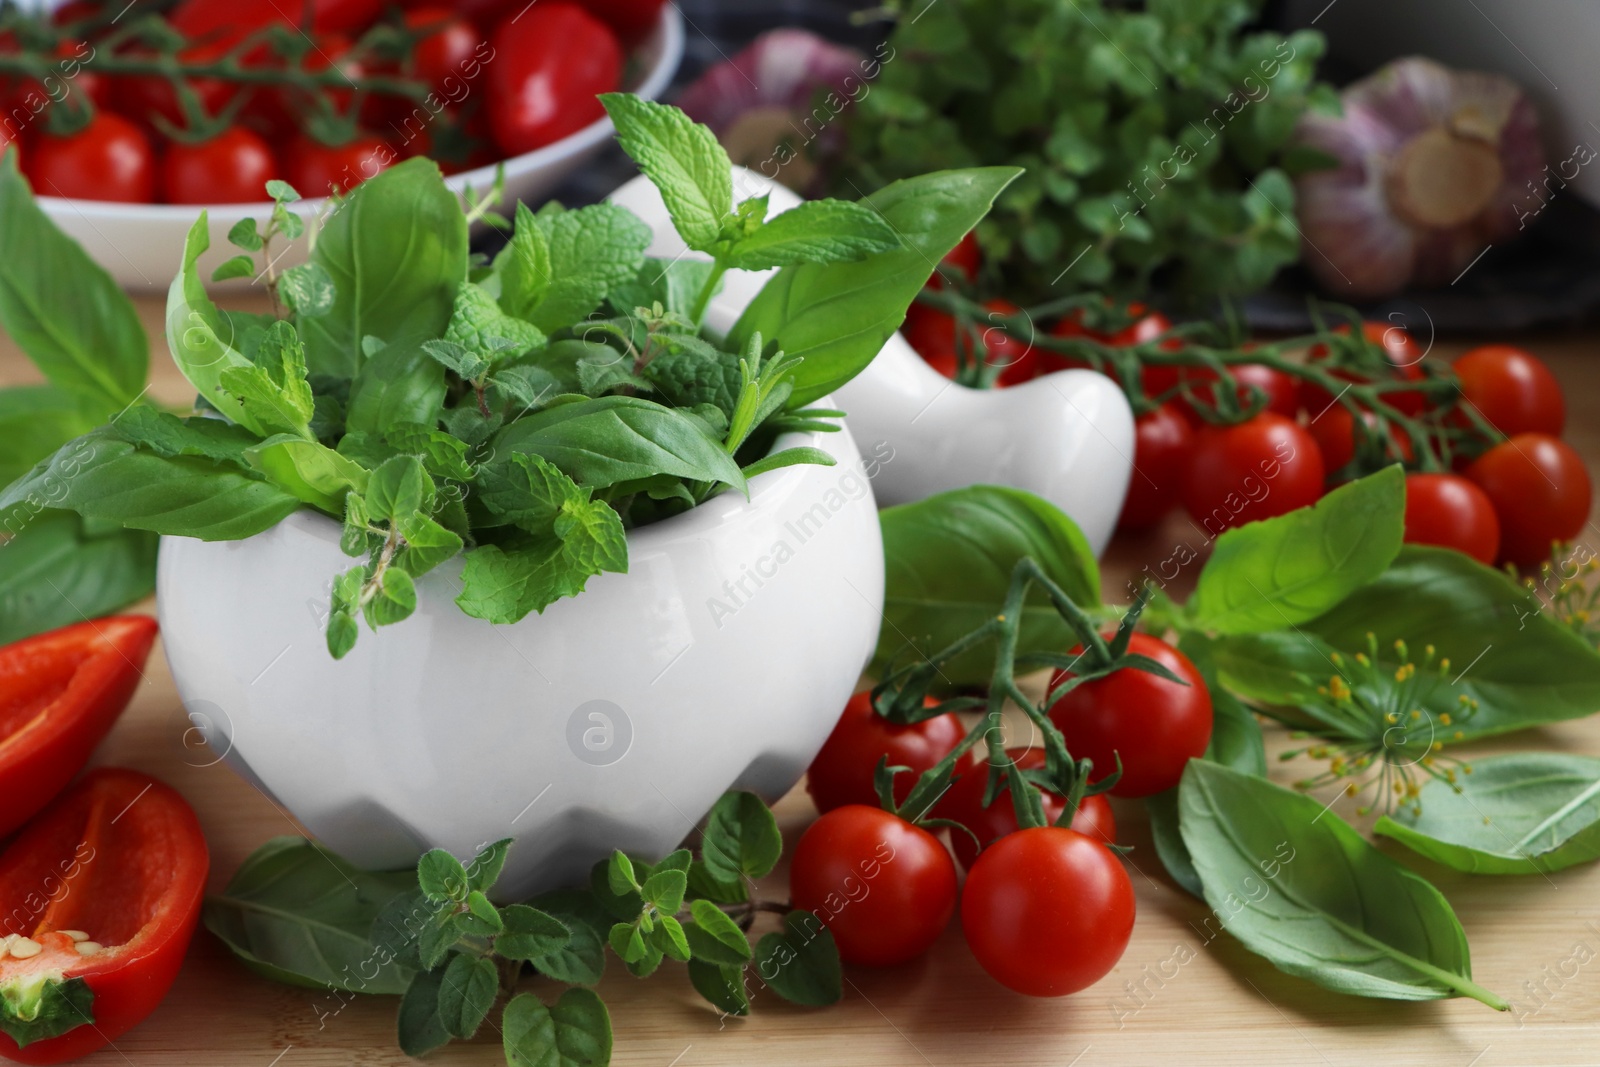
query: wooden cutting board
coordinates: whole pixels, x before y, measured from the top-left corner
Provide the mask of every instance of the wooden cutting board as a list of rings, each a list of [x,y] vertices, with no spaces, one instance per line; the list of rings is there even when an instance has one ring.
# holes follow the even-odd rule
[[[643,982],[613,966],[599,989],[612,1011],[616,1037],[614,1064],[653,1067],[704,1065],[971,1065],[983,1063],[1072,1067],[1158,1063],[1340,1067],[1377,1063],[1458,1067],[1600,1063],[1600,865],[1520,878],[1476,878],[1444,871],[1388,843],[1381,846],[1436,882],[1455,908],[1472,944],[1475,979],[1516,1003],[1514,1013],[1497,1013],[1473,1001],[1398,1003],[1340,996],[1278,971],[1206,922],[1211,911],[1170,882],[1153,853],[1141,804],[1119,804],[1116,813],[1139,903],[1132,943],[1117,968],[1095,987],[1067,999],[1037,1000],[1009,994],[979,970],[953,926],[925,960],[889,972],[847,968],[844,1002],[826,1010],[801,1009],[758,995],[750,1019],[722,1019],[693,992],[681,967],[670,964]],[[100,1064],[315,1067],[404,1063],[393,1039],[397,998],[347,998],[277,985],[248,972],[210,935],[201,930],[171,995],[148,1021],[84,1063]],[[159,650],[131,706],[94,761],[136,767],[175,785],[199,812],[212,849],[212,888],[220,888],[250,852],[271,836],[300,832],[294,820],[215,759],[186,720]],[[1567,389],[1571,441],[1600,471],[1600,335],[1585,333],[1526,341],[1555,370]],[[1163,530],[1114,548],[1106,564],[1107,595],[1196,535],[1176,517]],[[1476,755],[1512,748],[1557,749],[1600,756],[1600,718],[1529,732],[1509,742],[1474,747]],[[178,404],[191,393],[164,353],[159,301],[139,304],[156,353],[152,396]],[[492,1026],[476,1039],[430,1056],[437,1064],[503,1064]],[[802,790],[795,790],[776,809],[790,844],[815,814]],[[32,382],[38,377],[10,343],[0,338],[0,386]],[[1305,773],[1305,764],[1287,764],[1274,772],[1285,783]],[[781,868],[767,896],[785,897]],[[1281,731],[1269,730],[1269,749],[1286,746]],[[1600,546],[1593,526],[1584,540]]]

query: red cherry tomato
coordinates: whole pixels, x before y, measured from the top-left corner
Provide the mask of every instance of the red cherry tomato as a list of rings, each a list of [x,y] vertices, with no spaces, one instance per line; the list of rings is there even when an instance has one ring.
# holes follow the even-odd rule
[[[961,922],[969,947],[985,971],[1011,990],[1031,996],[1061,996],[1082,990],[1108,974],[1125,952],[1135,919],[1135,900],[1130,880],[1114,854],[1102,844],[1069,828],[1039,827],[1008,834],[982,853],[968,875],[961,903]]]
[[[1128,651],[1154,659],[1188,684],[1179,684],[1146,671],[1127,667],[1103,678],[1084,683],[1062,697],[1050,711],[1051,720],[1062,730],[1068,750],[1077,758],[1091,758],[1099,780],[1114,771],[1119,755],[1124,773],[1110,792],[1121,797],[1145,797],[1176,786],[1189,759],[1204,755],[1212,730],[1212,703],[1204,680],[1188,657],[1162,640],[1142,633],[1134,633]],[[1074,676],[1069,672],[1057,671],[1050,682],[1052,688]]]
[[[1265,406],[1261,409],[1293,419],[1297,415],[1300,405],[1297,379],[1287,373],[1262,364],[1240,364],[1228,368],[1238,385],[1236,395],[1241,407],[1254,401],[1253,390],[1259,390],[1265,397]],[[1215,407],[1217,375],[1208,368],[1185,368],[1184,378],[1198,397],[1209,406]]]
[[[1189,421],[1177,403],[1169,402],[1136,419],[1134,466],[1117,527],[1126,531],[1144,530],[1156,524],[1177,505],[1193,448],[1194,432]]]
[[[946,928],[955,910],[958,874],[948,851],[931,833],[879,808],[849,804],[823,815],[802,834],[792,856],[790,882],[794,907],[815,913],[835,938],[841,959],[850,963],[885,967],[903,963],[923,954]]]
[[[6,120],[0,124],[16,134],[49,106],[73,98],[73,94],[83,94],[76,99],[86,98],[98,109],[112,104],[111,81],[91,67],[97,50],[87,42],[64,40],[55,46],[56,61],[44,79],[5,77],[0,79],[0,100]]]
[[[1472,404],[1500,432],[1509,436],[1531,432],[1559,436],[1564,428],[1566,412],[1561,387],[1546,365],[1525,350],[1507,345],[1488,345],[1470,350],[1452,365],[1459,378],[1464,401]]]
[[[197,144],[174,143],[168,146],[161,163],[161,193],[166,202],[178,204],[224,204],[258,202],[268,200],[264,187],[266,182],[278,176],[278,168],[268,145],[260,136],[246,129],[235,127],[226,130],[211,140]]]
[[[623,55],[615,37],[605,25],[575,5],[561,0],[545,0],[528,8],[521,17],[504,23],[493,35],[495,61],[487,63],[489,120],[496,143],[509,155],[519,155],[553,143],[604,117],[597,95],[620,88]]]
[[[878,805],[874,776],[878,761],[887,755],[889,766],[908,766],[913,773],[897,775],[894,792],[897,802],[903,802],[918,776],[945,758],[967,734],[965,728],[955,713],[948,713],[907,726],[892,723],[872,710],[870,692],[860,692],[851,697],[835,727],[808,769],[807,790],[820,813],[851,804]],[[930,698],[925,701],[927,707],[938,703]]]
[[[1349,410],[1341,404],[1335,404],[1310,422],[1307,428],[1319,447],[1326,473],[1331,476],[1347,465],[1356,455],[1355,420]],[[1409,462],[1414,458],[1414,451],[1408,434],[1398,426],[1393,426],[1394,445],[1386,450],[1385,460]],[[1379,419],[1374,412],[1362,411],[1362,421],[1368,434],[1376,435]]]
[[[428,36],[419,39],[410,58],[411,72],[437,90],[441,90],[449,78],[462,79],[472,63],[480,58],[479,53],[485,43],[483,37],[472,23],[457,16],[449,7],[426,7],[407,11],[404,16],[404,25],[413,30],[431,30]]]
[[[1563,441],[1545,434],[1527,433],[1515,436],[1488,451],[1467,467],[1466,476],[1486,493],[1501,524],[1500,560],[1524,567],[1535,566],[1547,558],[1554,543],[1572,541],[1588,521],[1591,498],[1590,478],[1580,455]]]
[[[1018,828],[1009,787],[1003,783],[993,803],[985,809],[982,802],[988,776],[987,764],[977,764],[957,776],[940,810],[940,815],[966,827],[970,834],[952,828],[950,834],[952,849],[963,869],[970,870],[982,849]],[[1108,844],[1116,843],[1115,820],[1109,803],[1102,793],[1084,797],[1071,821],[1072,829]],[[1021,770],[1039,769],[1046,765],[1043,749],[1007,749],[1007,754]],[[1053,825],[1065,808],[1065,798],[1047,790],[1040,795],[1046,819]]]
[[[981,251],[974,233],[970,232],[940,260],[940,267],[957,272],[969,282],[975,281],[981,266]],[[942,288],[944,281],[941,272],[936,270],[928,279],[927,286],[936,289]]]
[[[272,25],[299,26],[304,3],[285,4],[280,0],[185,0],[168,15],[168,21],[188,38],[200,38],[223,34],[236,41],[251,33]],[[312,30],[316,33],[356,33],[370,26],[383,10],[384,0],[312,0]]]
[[[207,846],[195,813],[175,790],[136,771],[101,767],[89,773],[23,830],[0,856],[0,936],[16,935],[39,947],[31,956],[20,957],[15,940],[0,961],[0,988],[5,988],[6,1032],[0,1032],[0,1057],[28,1064],[50,1064],[76,1059],[114,1042],[156,1010],[178,974],[200,912],[209,865]],[[40,1023],[65,1023],[64,996],[68,990],[87,993],[82,1022],[62,1032],[30,1026],[19,999],[54,1006],[55,1011],[35,1016]]]
[[[1313,437],[1295,422],[1273,413],[1261,413],[1240,424],[1224,427],[1206,427],[1199,431],[1183,491],[1183,502],[1190,515],[1213,535],[1233,526],[1280,515],[1315,502],[1322,495],[1325,473],[1322,456]]]
[[[147,204],[155,197],[155,160],[150,141],[133,123],[113,113],[100,111],[77,133],[64,137],[41,135],[32,142],[23,170],[37,195]]]
[[[290,146],[286,162],[289,182],[303,197],[325,196],[335,192],[347,192],[362,181],[374,176],[397,161],[398,153],[382,139],[366,136],[338,146],[323,145],[305,137],[297,138]]]
[[[1400,378],[1407,381],[1419,381],[1426,377],[1420,366],[1426,353],[1404,328],[1380,321],[1365,321],[1361,329],[1366,340],[1381,347],[1386,357]],[[1315,383],[1302,381],[1299,387],[1301,405],[1313,418],[1324,412],[1335,397]],[[1411,391],[1386,392],[1383,399],[1405,415],[1419,415],[1426,404],[1422,393]],[[1335,377],[1355,383],[1371,381],[1369,377],[1346,370],[1334,371]],[[1324,345],[1316,345],[1308,353],[1311,360],[1326,359],[1329,353]],[[1349,325],[1341,325],[1334,332],[1348,335]]]
[[[1500,525],[1489,497],[1472,482],[1458,475],[1437,473],[1415,473],[1406,477],[1405,543],[1445,546],[1458,550],[1486,565],[1492,565],[1497,558],[1500,544]]]
[[[658,24],[664,0],[582,0],[584,7],[607,24],[624,44],[633,45],[644,39]]]
[[[927,363],[945,377],[954,379],[959,365],[955,348],[956,326],[952,316],[924,304],[913,303],[908,309],[900,331],[907,342]]]
[[[160,132],[153,119],[158,116],[177,128],[187,128],[186,114],[172,85],[166,78],[155,75],[125,75],[114,77],[107,105],[138,125],[140,129],[153,136]],[[237,85],[217,78],[198,77],[187,80],[206,115],[217,116],[239,92]],[[244,34],[235,33],[186,48],[179,54],[186,62],[203,63],[216,61],[231,49]]]
[[[1003,368],[997,378],[997,385],[1003,387],[1018,384],[1035,376],[1037,368],[1036,352],[1031,337],[1024,338],[1008,331],[998,322],[1001,317],[1016,315],[1023,309],[1006,299],[990,299],[984,304],[990,323],[980,323],[983,343],[988,352],[987,363]]]

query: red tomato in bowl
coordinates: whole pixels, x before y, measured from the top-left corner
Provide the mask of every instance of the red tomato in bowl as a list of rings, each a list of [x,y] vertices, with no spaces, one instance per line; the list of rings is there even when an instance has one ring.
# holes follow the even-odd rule
[[[398,153],[383,140],[369,136],[361,136],[343,145],[324,145],[303,136],[291,143],[286,160],[289,183],[303,196],[310,198],[348,191],[361,182],[386,169],[398,160]]]
[[[195,145],[178,142],[169,145],[161,161],[161,188],[163,201],[176,204],[223,204],[261,202],[269,199],[264,188],[266,182],[278,176],[277,163],[265,140],[248,130],[234,126],[210,140]]]
[[[156,188],[155,155],[148,137],[130,121],[111,112],[99,111],[82,131],[62,138],[43,134],[32,141],[23,168],[36,195],[146,204],[153,200]]]
[[[403,23],[411,30],[429,30],[428,35],[418,40],[409,59],[410,73],[426,82],[437,91],[442,91],[448,79],[462,80],[485,44],[483,36],[472,23],[458,16],[449,7],[425,7],[406,11]]]
[[[623,54],[614,34],[602,23],[576,5],[560,0],[542,0],[514,19],[506,21],[493,35],[494,60],[486,64],[490,128],[498,146],[510,156],[536,150],[570,135],[605,116],[597,95],[620,88]]]

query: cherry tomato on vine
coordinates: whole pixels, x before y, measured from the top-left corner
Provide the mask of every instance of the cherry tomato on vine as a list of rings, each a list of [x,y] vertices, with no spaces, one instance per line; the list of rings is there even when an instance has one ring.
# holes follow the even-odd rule
[[[1349,410],[1341,404],[1335,404],[1311,421],[1307,428],[1321,452],[1326,473],[1331,476],[1351,461],[1356,454],[1355,419]],[[1410,462],[1415,456],[1409,435],[1400,426],[1393,426],[1394,445],[1386,450],[1386,461]],[[1363,411],[1361,417],[1367,433],[1376,435],[1380,419],[1374,412]]]
[[[945,929],[954,913],[958,880],[953,859],[940,841],[929,832],[879,808],[850,804],[823,815],[802,834],[792,856],[790,881],[794,907],[815,913],[834,936],[842,961],[871,966],[890,966],[906,962],[924,953]]]
[[[1188,760],[1204,755],[1212,730],[1212,702],[1201,673],[1181,651],[1151,635],[1134,633],[1128,651],[1155,660],[1188,684],[1181,684],[1136,668],[1124,668],[1107,676],[1084,683],[1062,697],[1050,710],[1051,719],[1064,735],[1067,749],[1077,758],[1092,759],[1097,781],[1115,771],[1119,755],[1124,773],[1110,792],[1121,797],[1145,797],[1176,786]],[[1058,670],[1051,679],[1051,689],[1075,675]],[[1068,654],[1081,653],[1081,645]]]
[[[1262,410],[1293,419],[1299,410],[1299,383],[1292,375],[1263,364],[1239,364],[1230,367],[1229,371],[1237,383],[1236,396],[1241,407],[1253,402],[1252,387],[1265,395],[1265,404]],[[1201,402],[1212,408],[1216,406],[1216,373],[1207,367],[1184,368],[1183,377]]]
[[[161,191],[164,202],[179,204],[224,204],[258,202],[269,199],[264,188],[267,181],[278,176],[277,164],[265,140],[248,130],[234,126],[208,141],[195,144],[176,142],[168,146],[161,160]]]
[[[529,152],[567,136],[604,117],[604,110],[596,96],[620,88],[623,54],[614,34],[603,24],[574,4],[556,0],[545,0],[528,8],[520,18],[507,21],[493,34],[495,61],[486,65],[490,125],[499,148],[512,155]]]
[[[152,119],[157,116],[179,129],[187,129],[188,122],[178,95],[167,78],[156,75],[120,75],[114,77],[108,95],[108,106],[136,124],[149,135],[160,132]],[[233,99],[239,88],[233,83],[213,77],[192,77],[186,81],[207,115],[216,116]],[[197,64],[215,62],[228,52],[243,34],[206,41],[183,50],[179,56],[184,62]]]
[[[374,176],[397,161],[398,153],[382,139],[362,135],[343,145],[324,145],[302,135],[291,143],[286,159],[288,182],[304,197],[326,196],[333,192],[347,192],[362,181]]]
[[[873,779],[878,761],[887,755],[889,766],[908,766],[913,773],[896,776],[894,793],[897,803],[903,802],[920,774],[936,765],[960,743],[967,731],[953,711],[909,726],[892,723],[872,710],[869,691],[852,695],[835,727],[807,771],[807,790],[820,813],[850,804],[878,805],[878,797]],[[939,702],[927,697],[925,706],[933,706]]]
[[[38,136],[30,145],[23,169],[36,195],[134,203],[148,203],[155,197],[155,156],[149,139],[131,122],[114,113],[98,111],[85,128],[67,137]]]
[[[981,250],[973,232],[969,232],[940,260],[940,267],[956,271],[969,282],[975,281],[982,264]],[[944,279],[937,269],[928,279],[927,287],[938,289],[943,287]]]
[[[1486,565],[1493,565],[1500,550],[1500,526],[1491,500],[1477,485],[1462,476],[1440,473],[1416,473],[1407,476],[1404,536],[1405,543],[1434,545],[1453,548]]]
[[[188,38],[211,37],[220,33],[229,35],[236,41],[250,33],[272,25],[299,26],[304,3],[285,4],[278,0],[185,0],[168,15],[168,21]],[[361,31],[373,23],[384,8],[383,0],[313,0],[311,7],[312,30],[319,33],[330,32],[349,33]]]
[[[1194,431],[1182,408],[1175,402],[1167,402],[1152,412],[1139,416],[1135,423],[1135,457],[1127,492],[1118,521],[1118,529],[1128,531],[1144,530],[1156,524],[1178,504],[1194,442]]]
[[[631,45],[640,41],[652,31],[659,21],[664,0],[582,0],[584,7],[608,25],[617,35],[624,44]]]
[[[958,775],[940,808],[940,815],[966,827],[970,834],[952,828],[950,834],[952,850],[963,869],[970,870],[981,851],[1000,838],[1017,830],[1018,825],[1009,787],[1003,783],[993,803],[986,809],[982,803],[988,776],[987,764],[977,764]],[[1084,797],[1071,821],[1071,829],[1107,844],[1116,843],[1115,819],[1108,801],[1102,793]],[[1043,748],[1019,749],[1007,749],[1007,754],[1021,770],[1042,769],[1046,762]],[[1053,825],[1065,808],[1065,798],[1045,789],[1040,795],[1046,820]]]
[[[1530,432],[1559,435],[1564,428],[1566,415],[1563,393],[1557,380],[1544,363],[1523,349],[1508,345],[1495,344],[1475,348],[1456,360],[1452,367],[1459,379],[1464,401],[1469,402],[1500,432],[1509,436]]]
[[[430,32],[416,42],[410,60],[411,73],[440,91],[448,78],[462,79],[464,74],[485,44],[484,38],[472,23],[458,16],[449,7],[424,7],[406,11],[403,22],[410,30]]]
[[[1205,426],[1198,433],[1183,490],[1183,502],[1190,515],[1212,535],[1237,525],[1280,515],[1315,502],[1322,495],[1325,473],[1322,455],[1313,436],[1295,422],[1265,411],[1242,423],[1224,427]]]
[[[1131,936],[1136,911],[1132,884],[1117,857],[1102,844],[1072,829],[1038,826],[1006,835],[983,852],[968,875],[961,902],[961,922],[969,947],[985,971],[1011,990],[1031,996],[1062,996],[1082,990],[1106,975],[1122,957]]]
[[[1363,323],[1362,330],[1366,340],[1381,347],[1389,363],[1394,367],[1399,378],[1408,381],[1419,381],[1425,378],[1421,363],[1426,353],[1404,328],[1387,322],[1369,320]],[[1326,390],[1308,380],[1299,383],[1300,404],[1313,418],[1324,412],[1335,397]],[[1425,405],[1425,397],[1419,392],[1406,390],[1383,394],[1385,401],[1404,414],[1413,416],[1421,413]],[[1342,369],[1333,372],[1337,378],[1359,384],[1371,381],[1367,376]],[[1327,358],[1330,352],[1324,345],[1316,345],[1310,350],[1309,359],[1313,361]],[[1343,324],[1335,328],[1336,333],[1349,334],[1349,326]]]
[[[1033,378],[1037,372],[1036,352],[1031,337],[1025,338],[1012,333],[999,323],[1002,318],[1019,314],[1023,309],[1008,300],[997,298],[983,303],[989,323],[979,323],[983,343],[988,352],[987,363],[1003,368],[996,379],[999,387],[1015,385]]]
[[[1500,524],[1500,560],[1524,567],[1533,567],[1548,557],[1554,542],[1569,542],[1581,531],[1588,518],[1591,499],[1591,482],[1581,456],[1561,440],[1546,434],[1524,432],[1489,450],[1468,467],[1465,475],[1489,497]]]

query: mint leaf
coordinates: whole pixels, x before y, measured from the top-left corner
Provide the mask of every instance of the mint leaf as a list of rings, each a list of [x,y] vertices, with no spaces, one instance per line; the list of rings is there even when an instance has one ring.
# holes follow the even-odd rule
[[[564,502],[554,525],[555,534],[561,539],[563,552],[570,566],[588,576],[606,571],[626,573],[628,569],[628,555],[625,531],[619,514],[609,505],[599,501],[570,499]]]
[[[901,248],[901,240],[881,214],[862,204],[839,200],[814,200],[805,202],[768,220],[748,235],[734,242],[725,259],[730,267],[752,270],[799,265],[805,263],[826,264],[858,261],[871,255]]]
[[[690,321],[696,300],[704,288],[713,268],[713,263],[707,260],[682,258],[674,260],[646,258],[634,279],[630,282],[613,287],[607,298],[613,312],[619,316],[631,315],[639,308],[650,308],[659,303],[667,313]]]
[[[498,459],[481,467],[476,478],[477,499],[492,516],[537,535],[551,533],[564,505],[588,500],[591,491],[581,488],[552,464],[537,455],[513,452],[503,460]]]
[[[250,418],[250,424],[268,432],[276,431],[291,433],[310,439],[309,424],[315,409],[313,393],[307,380],[304,348],[294,327],[285,319],[270,325],[262,337],[253,363],[247,366],[230,366],[221,371],[217,380]],[[224,407],[223,414],[232,418],[235,412]]]
[[[597,995],[587,989],[573,988],[565,991],[553,1007],[547,1007],[531,994],[519,994],[507,1004],[502,1021],[503,1045],[508,1067],[597,1067],[611,1062],[612,1034],[609,1016],[603,1003]]]
[[[423,351],[439,364],[453,371],[466,381],[472,382],[479,381],[493,363],[490,359],[474,353],[459,343],[448,341],[429,341],[422,345]]]
[[[400,421],[391,425],[385,433],[386,442],[402,452],[418,456],[423,462],[428,473],[437,479],[465,481],[472,479],[473,471],[467,460],[468,446],[458,438],[430,426]]]
[[[495,258],[493,267],[500,280],[500,306],[507,314],[520,319],[529,319],[548,291],[552,280],[551,257],[548,239],[538,225],[532,211],[520,200],[515,211],[515,229],[512,238]]]
[[[826,1006],[837,1002],[842,996],[842,973],[839,955],[833,936],[813,913],[795,909],[785,916],[783,930],[770,933],[761,938],[756,948],[754,965],[760,978],[778,995],[794,1003],[810,1006]]]
[[[687,408],[702,404],[712,404],[725,414],[733,413],[742,385],[739,354],[718,349],[700,338],[690,335],[669,333],[656,336],[654,343],[660,350],[644,368],[644,377],[676,408]]]
[[[721,881],[730,882],[762,877],[771,871],[781,856],[782,840],[772,813],[758,796],[750,792],[732,791],[723,795],[713,807],[708,817],[702,843],[702,860],[709,874]]]
[[[545,237],[549,251],[551,282],[528,320],[547,334],[582,321],[604,301],[613,287],[629,283],[637,274],[651,240],[650,228],[626,209],[610,204],[598,204],[571,211],[537,215],[534,221]]]
[[[545,344],[545,336],[538,328],[527,322],[507,314],[485,290],[470,282],[463,282],[458,290],[451,318],[443,337],[444,343],[457,345],[472,355],[491,363],[501,359],[508,359]]]
[[[622,93],[607,93],[599,97],[617,129],[617,138],[622,147],[658,189],[680,236],[691,249],[714,252],[726,216],[733,212],[730,158],[707,126],[695,122],[678,109]]]
[[[493,1004],[499,987],[497,970],[492,959],[458,954],[451,958],[443,973],[437,996],[437,1012],[445,1030],[455,1038],[470,1039],[478,1030]]]
[[[219,463],[246,464],[246,451],[259,443],[259,439],[249,431],[239,426],[209,417],[181,418],[154,408],[140,405],[129,409],[107,427],[117,437],[164,457],[189,456],[205,457]]]

